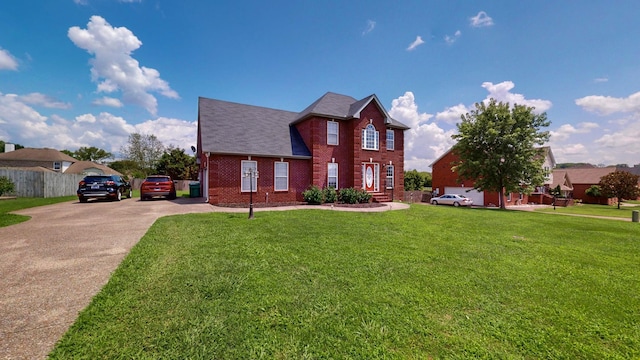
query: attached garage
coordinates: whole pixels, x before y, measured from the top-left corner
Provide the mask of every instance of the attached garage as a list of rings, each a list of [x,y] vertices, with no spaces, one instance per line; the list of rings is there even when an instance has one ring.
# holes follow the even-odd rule
[[[445,194],[456,194],[463,195],[472,200],[474,206],[484,206],[484,192],[478,191],[471,187],[445,187]]]

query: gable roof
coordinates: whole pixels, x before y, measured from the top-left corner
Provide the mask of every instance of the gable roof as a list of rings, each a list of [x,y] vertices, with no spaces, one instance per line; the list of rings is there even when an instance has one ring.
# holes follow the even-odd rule
[[[557,169],[552,171],[553,175],[553,182],[550,186],[550,188],[556,188],[559,184],[561,191],[572,191],[573,187],[572,183],[566,169]]]
[[[103,174],[110,175],[123,175],[123,174],[107,166],[90,161],[78,161],[69,166],[65,173],[74,174],[81,174],[85,173],[89,169],[95,169],[100,170]]]
[[[0,160],[30,161],[49,161],[53,162],[57,161],[76,162],[76,159],[57,150],[48,148],[23,148],[20,149],[0,154]]]
[[[318,116],[339,119],[345,119],[360,118],[361,111],[372,102],[375,102],[378,108],[383,114],[385,118],[385,124],[392,127],[404,130],[410,129],[406,125],[390,117],[375,94],[370,95],[359,101],[352,97],[328,92],[321,97],[301,112],[297,116],[293,123],[297,123],[311,116]]]
[[[563,169],[569,176],[573,184],[599,184],[601,177],[602,177],[617,170],[615,167],[607,167],[603,168],[571,168]]]
[[[311,154],[295,127],[290,125],[298,115],[298,113],[230,102],[200,97],[198,111],[199,144],[201,152],[235,155],[248,155],[278,157],[295,157],[310,158]]]

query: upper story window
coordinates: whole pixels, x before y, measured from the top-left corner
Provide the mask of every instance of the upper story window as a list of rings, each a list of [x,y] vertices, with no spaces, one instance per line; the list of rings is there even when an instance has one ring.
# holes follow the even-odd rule
[[[327,124],[327,144],[330,145],[338,145],[339,143],[339,126],[338,122],[334,121],[328,121]]]
[[[63,163],[55,161],[57,162],[54,162],[53,167],[54,170],[59,171],[62,169],[62,164]]]
[[[387,129],[386,134],[386,146],[387,150],[394,150],[395,144],[395,133],[393,129]]]
[[[257,161],[247,161],[243,160],[241,163],[241,180],[242,178],[241,187],[241,192],[257,192],[257,179],[258,175],[257,168]]]
[[[274,169],[274,191],[287,191],[288,189],[289,168],[288,167],[289,164],[286,162],[275,162]]]
[[[364,129],[362,129],[362,148],[369,150],[379,150],[379,133],[371,123]]]

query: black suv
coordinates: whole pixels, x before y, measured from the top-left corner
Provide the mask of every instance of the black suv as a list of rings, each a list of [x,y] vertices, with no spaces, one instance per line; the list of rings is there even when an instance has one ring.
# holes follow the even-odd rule
[[[130,198],[132,197],[132,191],[131,184],[118,175],[90,175],[81,180],[78,187],[77,194],[80,202],[83,203],[87,202],[89,198],[105,198],[120,201],[123,196]]]

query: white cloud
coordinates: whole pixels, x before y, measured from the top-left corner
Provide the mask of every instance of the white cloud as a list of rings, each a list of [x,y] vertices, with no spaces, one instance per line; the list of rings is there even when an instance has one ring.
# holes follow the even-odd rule
[[[453,36],[447,35],[445,37],[445,42],[450,45],[454,43],[459,39],[461,35],[461,31],[459,30],[457,30]]]
[[[369,21],[368,19],[366,28],[363,32],[362,35],[365,35],[371,32],[375,29],[376,23],[376,21],[370,20]]]
[[[600,83],[607,82],[610,80],[607,78],[604,77],[600,78],[595,78],[594,81],[596,83]]]
[[[424,44],[424,42],[421,37],[422,36],[417,36],[415,41],[411,43],[407,49],[405,50],[410,51],[411,51],[415,49],[417,47],[423,44]]]
[[[392,101],[392,106],[389,112],[390,116],[412,128],[405,132],[405,170],[416,169],[422,171],[429,171],[431,163],[440,156],[455,143],[451,138],[455,131],[453,130],[444,130],[434,123],[428,121],[434,116],[427,113],[419,113],[413,92],[406,92],[405,94]]]
[[[135,126],[137,132],[147,134],[154,134],[165,146],[174,145],[172,146],[187,150],[192,146],[197,146],[197,141],[196,137],[197,131],[197,122],[192,120],[192,122],[179,119],[160,117],[154,120],[148,120]]]
[[[88,5],[88,0],[73,0],[75,4],[79,5],[83,5],[84,6]]]
[[[577,105],[588,111],[594,112],[603,115],[608,115],[620,112],[625,113],[640,112],[640,92],[637,92],[625,98],[619,98],[607,96],[602,96],[592,95],[574,100]]]
[[[489,82],[485,82],[481,85],[490,93],[484,101],[488,102],[491,97],[498,101],[507,102],[511,105],[517,104],[532,107],[534,107],[536,113],[541,113],[546,111],[552,106],[552,102],[548,100],[536,99],[525,99],[524,95],[510,92],[516,85],[510,81],[506,81],[496,84]]]
[[[480,11],[477,15],[469,18],[471,27],[486,27],[494,25],[493,20],[492,18],[488,16],[486,12],[482,11]]]
[[[10,52],[1,48],[0,49],[0,70],[10,70],[17,71],[18,69],[18,63],[16,59],[12,56]]]
[[[19,100],[27,104],[46,107],[46,108],[63,109],[68,109],[72,107],[70,103],[65,103],[57,100],[47,95],[39,93],[30,93],[30,94],[19,96]]]
[[[586,134],[591,132],[591,131],[600,127],[597,123],[591,122],[578,123],[576,128],[573,124],[566,124],[562,125],[555,131],[550,131],[551,138],[555,141],[564,141],[570,138],[571,135],[578,134]]]
[[[92,103],[93,105],[102,106],[108,106],[112,107],[119,108],[123,106],[122,102],[119,99],[105,96],[106,97],[98,98],[100,99],[95,99]]]
[[[459,104],[454,106],[446,108],[445,110],[436,114],[435,119],[439,121],[443,121],[450,124],[456,124],[461,120],[461,116],[464,115],[470,111],[468,107],[462,104]]]
[[[124,102],[138,105],[143,107],[152,114],[157,114],[157,99],[149,92],[157,92],[166,97],[176,99],[180,96],[172,89],[166,81],[160,78],[160,73],[155,69],[142,66],[131,56],[132,52],[140,47],[143,43],[126,27],[113,27],[103,18],[99,16],[92,16],[85,30],[75,26],[68,29],[68,36],[75,45],[85,50],[95,57],[90,60],[92,66],[91,73],[93,81],[98,82],[97,88],[99,92],[111,93],[121,91]]]

